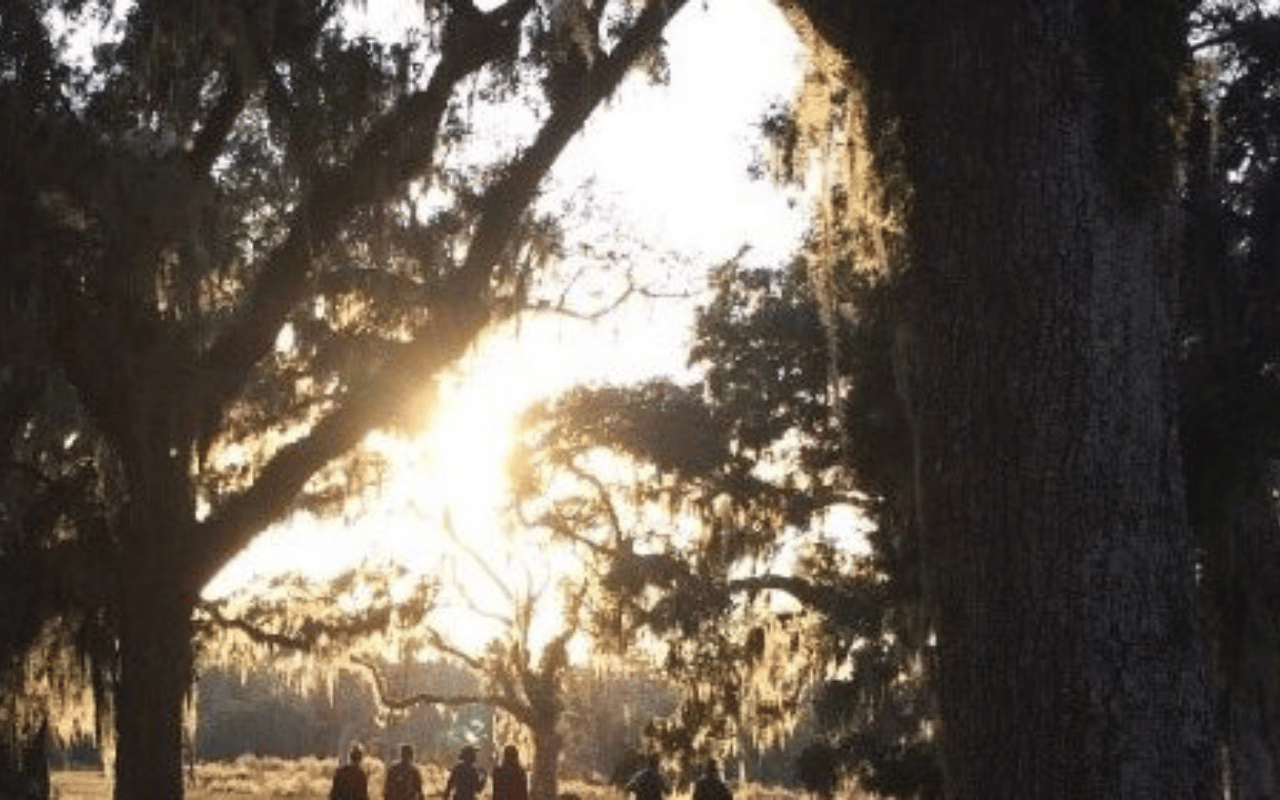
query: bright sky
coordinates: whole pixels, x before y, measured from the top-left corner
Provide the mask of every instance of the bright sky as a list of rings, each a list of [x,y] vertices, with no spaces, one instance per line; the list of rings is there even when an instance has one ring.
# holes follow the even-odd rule
[[[766,182],[748,180],[747,171],[764,147],[755,127],[771,102],[790,99],[799,78],[802,53],[788,25],[769,0],[693,0],[668,31],[671,84],[657,88],[633,78],[609,107],[598,114],[562,157],[549,204],[574,196],[589,181],[591,208],[613,218],[633,247],[651,248],[656,254],[641,272],[652,278],[683,259],[683,286],[698,286],[702,272],[750,245],[746,261],[769,265],[782,264],[795,249],[805,226],[805,203]],[[502,467],[516,415],[531,402],[583,381],[624,381],[681,370],[687,352],[691,302],[636,303],[599,325],[545,319],[522,321],[518,335],[494,335],[475,351],[468,373],[446,384],[444,404],[431,430],[420,441],[395,443],[404,464],[382,489],[382,501],[354,520],[289,524],[261,537],[208,588],[211,595],[225,592],[256,572],[299,568],[322,576],[363,561],[396,561],[444,576],[454,564],[461,571],[474,570],[471,557],[440,534],[441,508],[448,507],[460,537],[496,562],[492,567],[519,583],[524,566],[548,566],[545,553],[526,553],[499,531],[491,510],[502,497]],[[498,603],[478,576],[472,589]],[[392,9],[417,8],[417,4],[382,0]],[[378,13],[378,0],[370,0],[370,13]],[[606,235],[593,226],[586,237]]]

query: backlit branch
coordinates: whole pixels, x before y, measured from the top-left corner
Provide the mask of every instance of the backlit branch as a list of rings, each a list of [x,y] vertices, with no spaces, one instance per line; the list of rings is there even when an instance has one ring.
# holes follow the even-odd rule
[[[335,622],[309,617],[304,618],[294,631],[289,632],[279,629],[271,629],[249,618],[229,615],[224,612],[225,603],[202,600],[197,603],[197,612],[207,618],[206,628],[238,631],[254,643],[274,648],[303,652],[313,652],[326,643],[347,641],[383,630],[390,624],[395,612],[389,607],[376,608],[363,616]]]
[[[248,76],[243,75],[234,58],[229,56],[224,69],[225,85],[222,93],[212,109],[207,119],[194,138],[191,149],[186,156],[187,167],[193,175],[203,176],[208,173],[224,146],[246,104],[249,94],[247,83]]]
[[[487,289],[493,269],[557,156],[580,129],[589,113],[615,90],[630,67],[660,40],[662,29],[686,0],[652,0],[608,58],[596,63],[577,102],[563,105],[552,116],[531,145],[487,193],[462,270],[443,288],[434,314],[363,389],[356,391],[312,429],[308,436],[275,452],[255,483],[206,521],[200,547],[192,549],[190,568],[207,580],[261,530],[284,515],[307,480],[322,467],[356,445],[366,433],[399,413],[404,400],[418,390],[415,377],[433,375],[460,356],[488,323]],[[251,365],[272,345],[280,322],[301,294],[317,222],[330,236],[337,227],[340,214],[353,208],[352,197],[329,199],[317,188],[287,240],[272,255],[246,312],[246,320],[211,348],[205,365],[219,375],[208,388],[218,409],[237,391]],[[464,60],[449,69],[438,67],[431,87],[410,102],[411,107],[375,126],[349,168],[334,179],[354,190],[359,168],[377,166],[376,156],[396,162],[396,154],[420,166],[423,138],[434,140],[450,87],[477,64]],[[513,15],[520,5],[508,4],[498,11]],[[405,129],[387,130],[402,121]],[[401,166],[404,177],[415,173]],[[448,47],[442,65],[451,57]]]
[[[616,541],[625,537],[625,532],[610,489],[599,476],[583,468],[575,462],[566,463],[566,469],[574,476],[591,486],[596,495],[597,500],[603,508],[610,528]]]
[[[612,95],[630,70],[643,55],[658,44],[667,23],[685,4],[688,0],[649,0],[635,22],[609,54],[583,70],[581,88],[570,102],[558,105],[530,145],[486,194],[475,236],[462,268],[465,283],[479,283],[502,259],[509,241],[509,231],[514,230],[519,219],[532,204],[542,176],[547,173],[566,145],[582,128],[590,114],[603,99]]]
[[[495,698],[487,694],[466,694],[419,692],[403,696],[392,696],[388,689],[385,677],[378,664],[370,659],[360,656],[351,656],[350,660],[367,671],[373,682],[378,703],[384,708],[396,711],[402,711],[426,705],[443,705],[450,706],[476,704],[500,705]]]
[[[453,34],[445,40],[442,57],[425,89],[409,95],[372,126],[346,165],[316,178],[294,214],[288,235],[268,256],[235,325],[222,334],[206,354],[204,366],[212,376],[206,387],[212,415],[217,419],[244,382],[253,365],[268,352],[285,317],[305,295],[314,255],[327,248],[354,211],[372,205],[401,190],[411,179],[425,175],[433,163],[440,126],[454,89],[467,77],[510,49],[509,40],[519,32],[513,20],[494,25],[483,18],[453,27]]]

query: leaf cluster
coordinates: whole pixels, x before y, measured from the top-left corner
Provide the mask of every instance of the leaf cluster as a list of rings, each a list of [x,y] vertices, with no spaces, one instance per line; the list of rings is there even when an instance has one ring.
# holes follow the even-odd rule
[[[891,368],[892,289],[876,279],[851,279],[841,290],[838,314],[826,315],[814,296],[808,264],[801,258],[784,270],[726,268],[715,275],[713,296],[699,312],[691,358],[703,377],[688,387],[662,382],[575,390],[525,416],[526,446],[517,464],[527,505],[541,511],[528,517],[590,554],[598,580],[592,615],[597,643],[625,647],[642,633],[662,641],[664,670],[687,688],[678,711],[648,731],[655,741],[687,758],[715,753],[743,737],[778,742],[806,712],[815,689],[833,678],[865,686],[855,705],[861,730],[873,719],[885,741],[925,741],[928,712],[920,666],[926,635],[910,553],[915,538],[900,520],[907,518],[909,451]],[[847,537],[823,530],[823,515],[836,506],[854,510],[870,523],[870,554],[851,554]],[[834,742],[852,727],[826,718]]]

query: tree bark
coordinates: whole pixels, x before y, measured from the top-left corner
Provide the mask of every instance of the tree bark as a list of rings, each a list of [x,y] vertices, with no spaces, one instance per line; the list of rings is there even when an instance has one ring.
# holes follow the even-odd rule
[[[114,800],[143,800],[147,798],[182,798],[183,789],[182,709],[193,680],[192,601],[189,594],[159,578],[139,572],[125,578],[130,587],[124,591],[119,630],[120,673],[115,693],[116,749]]]
[[[966,3],[907,2],[896,29],[853,30],[857,15],[832,3],[800,2],[823,33],[857,65],[868,37],[893,37],[892,62],[872,62],[872,91],[890,94],[902,148],[901,165],[913,193],[908,222],[910,261],[898,354],[899,380],[911,418],[927,586],[938,630],[937,674],[948,798],[956,800],[1208,797],[1216,788],[1205,650],[1196,619],[1194,545],[1186,512],[1160,263],[1168,257],[1167,191],[1135,199],[1119,192],[1102,133],[1108,111],[1132,98],[1107,96],[1108,78],[1096,48],[1101,4],[1015,0]]]
[[[530,800],[555,800],[558,796],[558,768],[563,739],[558,729],[558,719],[549,725],[537,724],[530,726],[533,739],[533,746],[530,787]]]
[[[0,732],[0,797],[19,797],[25,800],[43,800],[51,796],[49,765],[46,752],[49,735],[48,719],[15,725],[15,730]]]

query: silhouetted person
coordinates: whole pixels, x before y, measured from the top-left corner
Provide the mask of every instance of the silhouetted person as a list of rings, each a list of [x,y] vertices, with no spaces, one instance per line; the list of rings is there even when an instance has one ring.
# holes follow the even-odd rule
[[[492,794],[493,800],[528,800],[528,780],[525,768],[521,765],[517,748],[513,745],[507,745],[504,749],[501,763],[492,770]]]
[[[348,763],[339,767],[335,772],[331,790],[329,796],[330,800],[369,800],[367,777],[360,766],[364,753],[359,744],[354,744],[351,749]]]
[[[458,762],[451,768],[443,794],[443,800],[475,800],[484,786],[486,781],[485,773],[474,765],[477,752],[475,747],[467,745],[460,752]]]
[[[663,800],[668,790],[666,784],[659,771],[659,758],[655,755],[649,755],[646,760],[645,766],[633,776],[624,787],[625,791],[635,795],[636,800]]]
[[[708,759],[703,775],[695,782],[692,800],[733,800],[732,793],[720,776],[718,764],[715,759]]]
[[[408,744],[401,744],[400,749],[400,760],[388,768],[385,779],[383,794],[384,800],[424,800],[422,779],[420,773],[413,762],[414,752],[412,746]]]

